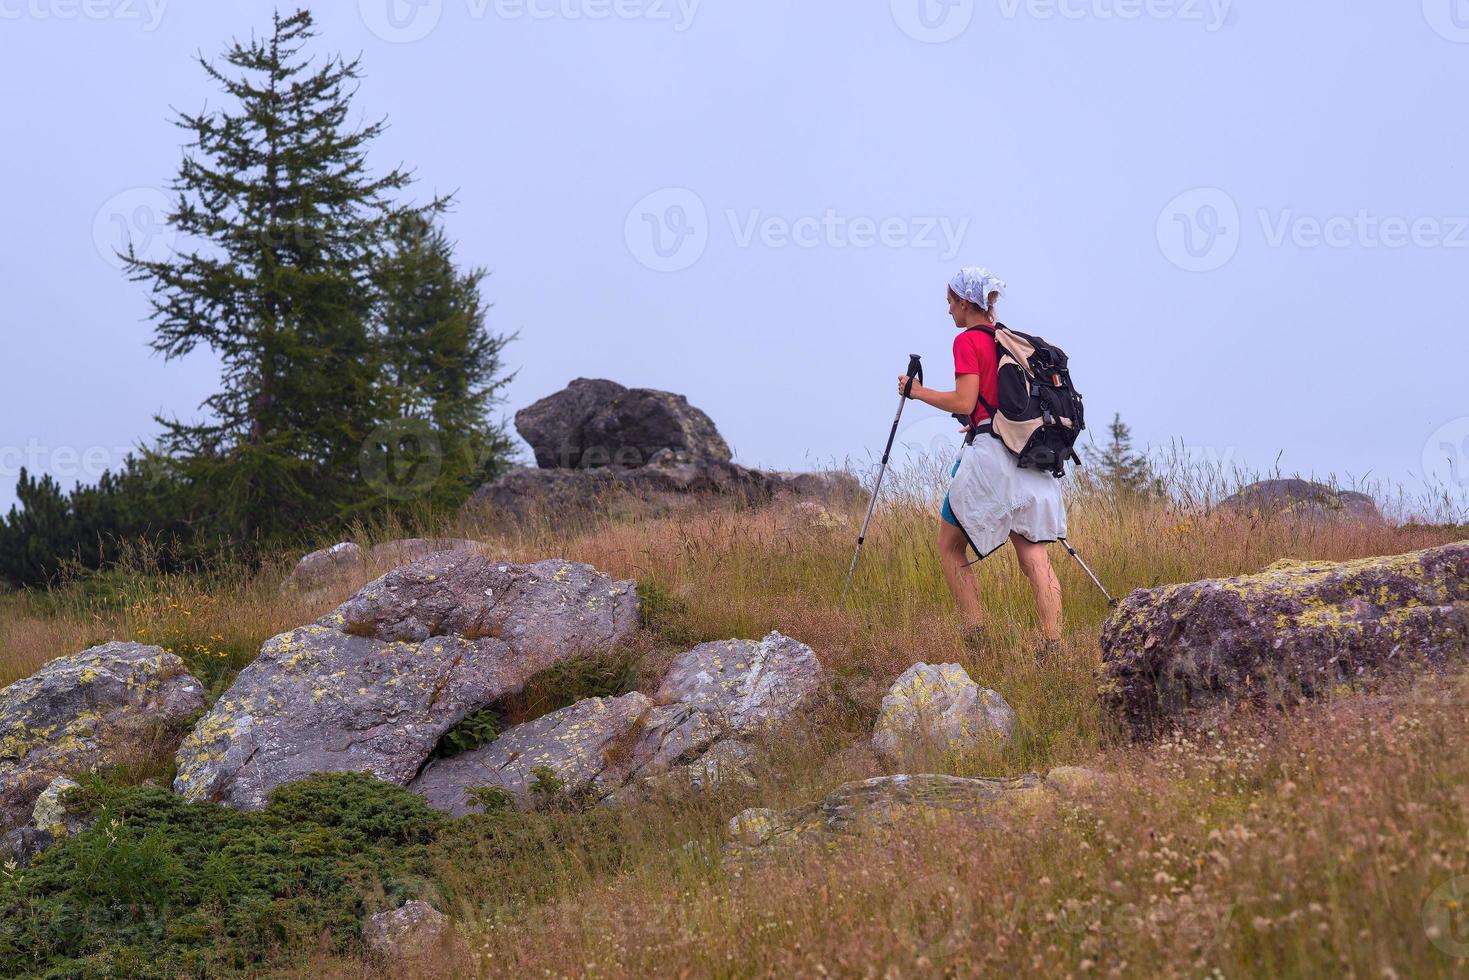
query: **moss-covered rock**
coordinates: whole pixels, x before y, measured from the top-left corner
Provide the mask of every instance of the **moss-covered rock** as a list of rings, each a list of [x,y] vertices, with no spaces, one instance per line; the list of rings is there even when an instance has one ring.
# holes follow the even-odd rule
[[[1103,628],[1101,693],[1105,706],[1138,737],[1147,737],[1172,724],[1209,724],[1235,705],[1286,705],[1372,684],[1409,668],[1442,668],[1463,658],[1469,643],[1469,542],[1414,553],[1341,562],[1277,562],[1260,574],[1136,591],[1126,599]]]

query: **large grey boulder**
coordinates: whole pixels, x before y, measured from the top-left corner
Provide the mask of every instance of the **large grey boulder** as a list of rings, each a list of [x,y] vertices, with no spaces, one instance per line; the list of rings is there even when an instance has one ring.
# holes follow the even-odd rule
[[[1280,561],[1259,574],[1139,590],[1128,596],[1103,627],[1101,693],[1104,706],[1137,737],[1146,738],[1165,728],[1210,726],[1238,707],[1289,706],[1304,700],[1329,697],[1338,689],[1368,689],[1413,668],[1439,670],[1462,663],[1469,652],[1469,542],[1404,555],[1339,562]]]
[[[1384,520],[1375,500],[1366,494],[1354,491],[1344,491],[1328,485],[1296,478],[1260,481],[1243,488],[1220,503],[1221,510],[1249,513],[1313,522],[1352,521],[1380,523]]]
[[[368,585],[319,621],[272,638],[179,748],[175,791],[192,799],[210,799],[242,808],[260,808],[273,788],[316,772],[353,771],[404,785],[413,779],[441,736],[468,715],[522,688],[531,677],[558,663],[619,646],[639,627],[638,601],[632,581],[615,581],[586,565],[558,560],[518,565],[460,552],[440,552],[399,568]]]
[[[435,807],[457,815],[475,809],[466,795],[479,786],[499,787],[515,794],[523,806],[533,805],[530,789],[537,767],[550,768],[571,796],[585,803],[627,801],[649,786],[679,783],[705,790],[728,778],[740,779],[754,759],[750,740],[790,719],[809,705],[822,686],[825,674],[812,649],[775,631],[762,640],[730,640],[705,643],[679,656],[652,700],[637,692],[618,698],[590,699],[508,730],[487,746],[429,764],[411,786]]]
[[[576,379],[566,388],[516,413],[515,426],[532,448],[540,469],[595,469],[603,467],[639,468],[663,450],[701,461],[729,462],[732,454],[711,419],[704,412],[690,405],[685,396],[652,389],[631,389],[604,379]]]
[[[959,664],[929,665],[920,662],[901,675],[884,698],[871,742],[876,753],[894,767],[922,760],[961,755],[982,745],[1008,742],[1017,718],[1009,704],[996,692],[980,688]]]
[[[584,441],[583,431],[586,423],[599,409],[627,390],[624,386],[610,380],[577,378],[566,388],[516,412],[514,419],[516,429],[533,450],[537,466],[544,469],[574,469],[580,467]]]
[[[164,732],[182,727],[205,706],[204,690],[177,656],[158,647],[131,642],[111,642],[47,662],[39,671],[0,690],[0,834],[29,822],[38,797],[56,777],[86,772],[121,761]]]
[[[343,542],[306,554],[298,562],[282,588],[304,594],[309,601],[325,596],[327,589],[344,584],[373,566],[382,567],[406,564],[440,551],[458,551],[494,557],[488,544],[474,540],[451,538],[413,538],[380,542],[366,551],[354,542]]]
[[[562,519],[606,510],[631,516],[661,516],[699,507],[711,496],[760,505],[782,494],[845,504],[861,495],[859,481],[845,473],[790,473],[761,471],[734,464],[729,447],[710,418],[680,395],[651,389],[631,389],[607,380],[577,379],[564,389],[516,413],[516,427],[535,452],[536,468],[516,468],[480,488],[465,506],[466,514],[488,513],[523,520],[541,515]]]
[[[606,466],[633,468],[645,465],[660,453],[673,453],[695,461],[728,463],[733,458],[730,449],[707,414],[689,404],[686,396],[650,389],[628,389],[599,407],[582,426],[582,450],[579,468]]]

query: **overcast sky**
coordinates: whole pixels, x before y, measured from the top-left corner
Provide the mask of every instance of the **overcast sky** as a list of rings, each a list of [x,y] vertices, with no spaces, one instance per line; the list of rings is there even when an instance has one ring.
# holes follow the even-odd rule
[[[447,223],[464,263],[486,265],[494,329],[521,334],[507,354],[518,372],[507,413],[586,375],[682,392],[714,418],[743,463],[793,468],[879,453],[896,404],[894,381],[911,351],[924,354],[932,380],[951,376],[944,283],[962,264],[988,264],[1011,285],[1001,318],[1066,346],[1096,430],[1119,411],[1144,445],[1180,441],[1202,460],[1398,484],[1421,493],[1425,475],[1469,489],[1466,291],[1469,287],[1469,4],[1462,0],[1234,0],[888,0],[769,3],[684,0],[344,0],[317,5],[320,50],[361,54],[366,74],[355,106],[391,124],[371,159],[415,168],[421,195],[457,189],[459,206]],[[192,417],[219,377],[208,354],[168,363],[150,353],[144,290],[122,277],[111,254],[126,232],[150,250],[170,245],[154,214],[181,155],[170,106],[193,111],[217,99],[192,57],[269,26],[269,3],[192,0],[0,0],[0,163],[7,229],[0,242],[4,383],[0,385],[0,506],[8,507],[19,466],[90,481],[129,446],[156,436],[155,412]],[[947,446],[953,427],[922,405],[905,416],[909,444]]]

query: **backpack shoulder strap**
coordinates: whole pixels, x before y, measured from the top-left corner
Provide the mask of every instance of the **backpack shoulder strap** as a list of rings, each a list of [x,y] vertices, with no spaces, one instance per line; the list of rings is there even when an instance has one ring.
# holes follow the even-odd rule
[[[987,334],[992,338],[996,338],[996,330],[994,326],[984,326],[982,325],[969,328],[964,332],[982,332]],[[992,406],[984,397],[981,391],[978,395],[978,404],[984,407],[992,420],[996,413],[996,406]],[[974,430],[974,424],[971,415],[970,430]],[[1003,325],[997,324],[1002,329]]]

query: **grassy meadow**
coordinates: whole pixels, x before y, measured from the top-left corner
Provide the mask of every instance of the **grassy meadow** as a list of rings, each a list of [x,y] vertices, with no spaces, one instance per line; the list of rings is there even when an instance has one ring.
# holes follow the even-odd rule
[[[16,971],[42,975],[59,950],[98,975],[494,976],[1242,976],[1436,977],[1469,974],[1469,932],[1458,903],[1469,886],[1469,679],[1429,678],[1391,697],[1353,697],[1196,736],[1134,747],[1100,714],[1094,689],[1106,602],[1059,547],[1052,549],[1067,600],[1062,657],[1038,664],[1030,591],[1007,549],[977,568],[993,643],[981,654],[965,650],[937,562],[933,480],[910,476],[879,508],[847,607],[838,602],[862,507],[838,514],[848,526],[813,526],[785,502],[761,510],[711,509],[685,516],[503,526],[464,518],[418,527],[358,527],[351,536],[364,545],[417,532],[483,539],[509,559],[571,558],[640,583],[648,629],[636,649],[537,681],[506,710],[505,724],[529,719],[588,695],[653,690],[671,657],[700,641],[783,632],[812,646],[830,674],[818,708],[761,744],[758,786],[726,786],[707,796],[666,796],[618,811],[490,815],[436,825],[411,846],[415,887],[456,920],[447,941],[404,962],[375,963],[330,929],[292,929],[284,911],[242,949],[173,960],[146,956],[147,938],[110,944],[102,930],[63,940],[7,922],[0,937]],[[955,775],[1013,775],[1065,765],[1092,766],[1116,777],[1102,796],[1041,811],[1013,811],[980,829],[939,820],[771,861],[726,865],[718,852],[727,819],[749,805],[783,809],[817,799],[842,783],[883,773],[867,742],[882,695],[901,671],[916,662],[957,662],[1012,703],[1020,722],[1006,747],[946,764]],[[268,637],[321,615],[382,569],[369,569],[312,604],[280,585],[295,559],[313,541],[256,569],[222,564],[192,575],[143,575],[148,556],[44,592],[0,597],[0,684],[29,674],[50,658],[114,638],[157,643],[179,654],[216,696]],[[1211,511],[1189,494],[1119,500],[1082,486],[1071,499],[1073,541],[1112,591],[1256,571],[1281,558],[1338,559],[1411,551],[1469,537],[1465,526],[1307,524]],[[172,779],[167,749],[147,746],[109,777],[117,785]],[[166,918],[179,900],[166,880],[152,896],[113,898],[115,915]],[[6,869],[9,901],[40,901],[23,880],[53,860],[51,851],[33,869]],[[351,882],[368,911],[384,907],[384,891],[371,872]],[[210,848],[197,833],[184,842],[160,830],[151,847]],[[214,900],[230,906],[228,876]],[[186,868],[200,855],[174,853]]]

